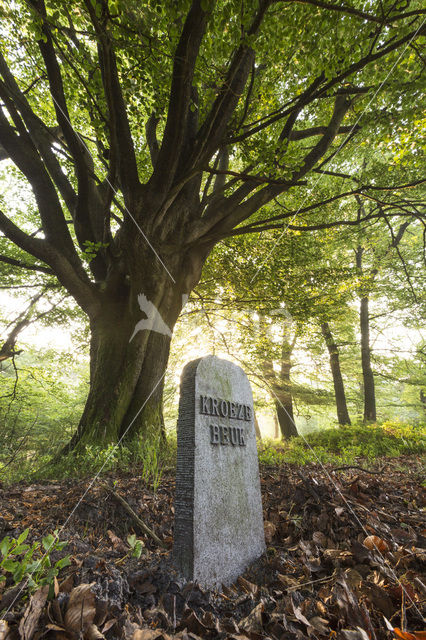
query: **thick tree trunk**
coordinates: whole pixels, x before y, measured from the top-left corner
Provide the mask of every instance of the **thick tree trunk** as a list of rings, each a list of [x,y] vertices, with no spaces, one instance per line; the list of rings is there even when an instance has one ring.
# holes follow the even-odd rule
[[[332,374],[335,396],[337,415],[339,425],[351,424],[347,406],[346,397],[343,379],[341,371],[338,347],[337,347],[328,322],[321,323],[322,334],[325,340],[329,354],[330,366]]]
[[[103,445],[125,439],[130,439],[138,434],[143,434],[150,430],[157,432],[163,428],[162,411],[162,395],[164,379],[169,353],[170,337],[152,330],[142,329],[130,340],[135,329],[136,322],[131,322],[122,309],[118,308],[115,314],[107,312],[92,322],[92,355],[90,389],[75,441]]]
[[[164,430],[162,411],[162,397],[172,332],[182,307],[184,293],[188,294],[197,281],[201,272],[201,262],[194,269],[194,261],[175,258],[172,272],[178,274],[178,281],[174,282],[159,264],[155,270],[151,263],[156,259],[149,255],[150,263],[144,271],[144,282],[137,283],[135,278],[110,288],[105,294],[105,303],[97,316],[91,319],[91,365],[90,388],[85,408],[76,434],[71,445],[90,443],[101,446],[142,436],[152,431],[157,434]]]

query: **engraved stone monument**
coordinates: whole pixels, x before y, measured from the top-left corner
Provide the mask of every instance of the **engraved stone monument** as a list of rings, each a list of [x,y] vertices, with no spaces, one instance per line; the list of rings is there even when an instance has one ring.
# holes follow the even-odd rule
[[[182,373],[178,425],[178,442],[175,507],[174,552],[175,565],[182,576],[205,587],[213,587],[232,583],[265,549],[259,474],[251,387],[244,371],[235,364],[215,356],[208,356],[188,363]]]

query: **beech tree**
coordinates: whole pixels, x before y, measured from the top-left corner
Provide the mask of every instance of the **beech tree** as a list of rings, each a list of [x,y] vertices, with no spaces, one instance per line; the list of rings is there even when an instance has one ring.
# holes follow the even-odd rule
[[[160,426],[162,389],[172,331],[186,298],[200,280],[203,264],[217,242],[232,234],[254,233],[290,222],[291,229],[316,228],[315,212],[321,204],[316,183],[324,173],[335,179],[326,200],[335,203],[349,193],[379,197],[391,189],[390,180],[352,183],[346,192],[341,185],[345,175],[358,169],[351,162],[361,146],[378,137],[390,139],[400,125],[413,128],[421,89],[422,56],[418,48],[425,10],[417,0],[401,5],[393,0],[343,3],[313,0],[195,0],[191,1],[77,0],[69,5],[59,0],[20,0],[1,4],[0,109],[0,157],[28,200],[20,207],[4,193],[0,221],[3,244],[2,260],[18,269],[54,276],[87,315],[91,331],[91,378],[88,399],[74,441],[106,443],[141,433],[148,426]],[[276,198],[283,208],[271,219],[264,207]],[[304,194],[296,210],[286,207],[296,193]],[[152,319],[134,333],[145,309]],[[338,206],[327,225],[339,224]],[[301,223],[293,218],[302,213]]]

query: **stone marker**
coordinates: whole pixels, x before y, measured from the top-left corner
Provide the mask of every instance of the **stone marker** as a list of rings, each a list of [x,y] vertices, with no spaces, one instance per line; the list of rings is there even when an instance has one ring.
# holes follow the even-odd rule
[[[215,356],[208,356],[188,363],[182,373],[179,408],[174,541],[174,561],[179,572],[187,580],[196,581],[203,587],[218,587],[232,583],[249,565],[263,553],[265,547],[259,474],[251,387],[244,371],[235,364]]]

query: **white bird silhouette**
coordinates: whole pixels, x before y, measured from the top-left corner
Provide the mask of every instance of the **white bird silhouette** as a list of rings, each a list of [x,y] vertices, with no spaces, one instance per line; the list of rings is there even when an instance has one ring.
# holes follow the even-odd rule
[[[172,332],[162,318],[159,312],[153,303],[147,299],[144,294],[138,294],[138,301],[141,311],[146,314],[147,318],[139,321],[136,325],[133,333],[129,341],[130,343],[138,331],[146,330],[154,331],[167,336],[172,337]]]

